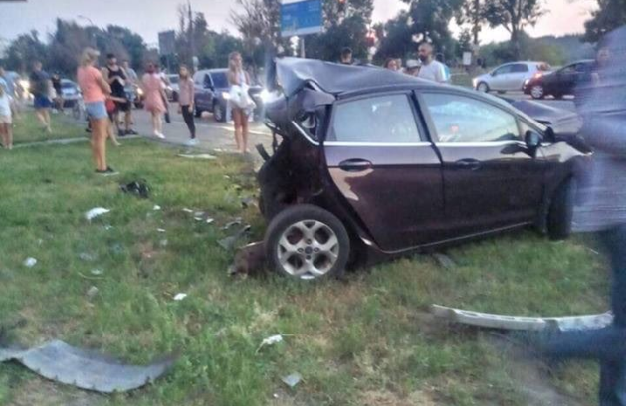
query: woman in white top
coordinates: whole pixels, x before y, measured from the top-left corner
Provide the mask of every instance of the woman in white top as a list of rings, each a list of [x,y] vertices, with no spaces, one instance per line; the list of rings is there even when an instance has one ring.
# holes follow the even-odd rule
[[[247,111],[233,104],[232,109],[232,115],[235,126],[235,137],[238,151],[243,154],[248,153],[249,126],[248,124],[249,120]],[[243,69],[243,63],[241,54],[238,52],[232,52],[229,56],[229,67],[228,78],[230,86],[239,86],[250,85],[250,79],[248,74]]]

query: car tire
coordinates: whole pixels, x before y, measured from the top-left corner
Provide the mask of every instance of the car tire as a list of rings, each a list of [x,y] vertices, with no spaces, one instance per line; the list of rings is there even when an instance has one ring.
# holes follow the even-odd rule
[[[177,104],[179,97],[177,92],[173,92],[172,96],[172,100],[175,104],[176,102]]]
[[[197,102],[194,101],[194,114],[196,118],[200,118],[202,115],[202,111],[198,106]]]
[[[268,263],[271,269],[284,276],[301,280],[318,280],[342,276],[350,256],[350,241],[347,231],[339,219],[329,212],[313,205],[295,205],[284,210],[275,217],[270,224],[265,236],[265,246]]]
[[[216,122],[221,123],[225,123],[226,121],[226,108],[219,103],[220,102],[215,102],[214,106],[213,107],[213,115]]]
[[[530,94],[533,99],[538,100],[542,99],[545,97],[545,93],[544,89],[542,85],[533,85],[530,89]]]
[[[485,82],[481,82],[477,85],[476,90],[483,93],[489,93],[490,91],[489,85]]]
[[[568,179],[557,188],[553,196],[549,207],[546,221],[547,233],[550,239],[554,241],[567,239],[571,235],[574,200],[574,180]]]

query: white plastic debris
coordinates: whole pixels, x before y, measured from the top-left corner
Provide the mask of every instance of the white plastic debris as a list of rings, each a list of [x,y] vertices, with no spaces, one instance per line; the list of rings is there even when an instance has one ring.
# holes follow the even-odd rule
[[[91,221],[91,220],[102,215],[110,212],[110,210],[100,207],[92,209],[91,210],[87,212],[85,216],[87,220]]]
[[[282,381],[286,384],[292,389],[300,383],[302,379],[303,378],[301,374],[297,372],[294,373],[282,378]]]
[[[194,211],[190,209],[186,208],[184,208],[181,210],[187,213],[194,213]]]
[[[257,352],[261,350],[264,346],[270,346],[279,343],[283,341],[283,336],[280,334],[276,335],[273,335],[264,339],[257,350]]]
[[[99,290],[97,287],[93,286],[87,291],[87,296],[89,299],[93,299],[98,295],[99,291]]]
[[[158,227],[157,232],[161,233],[165,233],[166,231],[165,229],[159,228]]]
[[[114,228],[110,225],[105,225],[104,228],[107,232],[108,231]]]
[[[215,220],[212,218],[208,218],[206,221],[207,224],[211,224],[214,223]]]
[[[164,240],[161,240],[159,244],[160,244],[161,247],[167,247],[168,245],[168,240],[166,239],[162,239]]]
[[[29,268],[31,268],[35,266],[38,262],[37,259],[30,257],[24,261],[24,265]]]
[[[181,301],[185,299],[188,295],[184,293],[179,293],[174,296],[174,300],[177,301]]]
[[[99,276],[103,275],[104,272],[100,269],[92,269],[91,272],[91,274],[95,276]]]
[[[203,221],[203,218],[201,217],[195,217],[194,219],[197,221]]]
[[[178,156],[183,158],[192,159],[198,159],[213,160],[218,158],[214,156],[209,154],[179,154]]]
[[[162,209],[161,208],[159,205],[154,205],[153,209],[154,211],[158,211]]]

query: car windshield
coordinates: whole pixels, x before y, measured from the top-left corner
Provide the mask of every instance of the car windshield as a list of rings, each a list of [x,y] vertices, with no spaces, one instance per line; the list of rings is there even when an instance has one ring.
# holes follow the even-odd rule
[[[71,89],[75,88],[74,84],[70,82],[63,82],[62,84],[62,88],[67,89]]]
[[[211,76],[213,81],[213,85],[217,88],[228,88],[229,86],[227,76],[225,72],[219,72],[215,73],[212,73]]]

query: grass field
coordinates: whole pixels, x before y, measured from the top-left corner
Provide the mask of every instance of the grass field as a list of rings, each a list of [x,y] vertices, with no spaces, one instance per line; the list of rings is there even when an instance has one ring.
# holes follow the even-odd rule
[[[7,338],[29,346],[57,337],[77,346],[100,349],[131,363],[144,363],[163,353],[180,352],[180,357],[171,372],[154,384],[129,394],[99,396],[43,380],[16,364],[0,364],[0,405],[59,405],[367,405],[541,405],[541,399],[530,399],[510,354],[493,344],[492,335],[437,323],[425,313],[431,303],[482,311],[521,315],[570,315],[604,311],[607,282],[601,259],[577,239],[555,244],[529,231],[471,244],[449,251],[457,266],[447,270],[429,257],[420,256],[349,274],[346,282],[298,283],[274,276],[231,279],[226,272],[233,255],[218,246],[217,241],[228,234],[219,228],[239,215],[252,225],[255,239],[262,236],[265,226],[253,207],[243,210],[239,199],[256,194],[250,162],[226,154],[215,161],[193,161],[177,157],[178,150],[135,139],[110,152],[110,163],[123,174],[103,179],[93,173],[87,144],[32,147],[0,152],[0,326],[9,327]],[[597,384],[593,365],[570,364],[547,373],[547,386],[587,404],[593,401]],[[119,183],[145,178],[153,190],[149,201],[120,193]],[[196,221],[183,208],[204,211],[217,220],[214,225]],[[294,390],[285,386],[280,378],[293,372],[300,372],[304,379]],[[84,217],[85,211],[100,206],[112,211],[90,223]],[[286,335],[284,342],[257,350],[263,338],[280,333]],[[33,269],[22,265],[27,256],[39,260]],[[100,290],[93,299],[85,294],[93,285]],[[179,292],[189,296],[178,303],[172,299]]]
[[[36,118],[35,113],[29,110],[20,116],[22,117],[14,119],[15,126],[14,129],[14,145],[35,142],[51,140],[77,138],[83,137],[87,134],[84,130],[84,127],[68,125],[73,118],[58,114],[51,114],[52,126],[52,133],[48,134]]]

